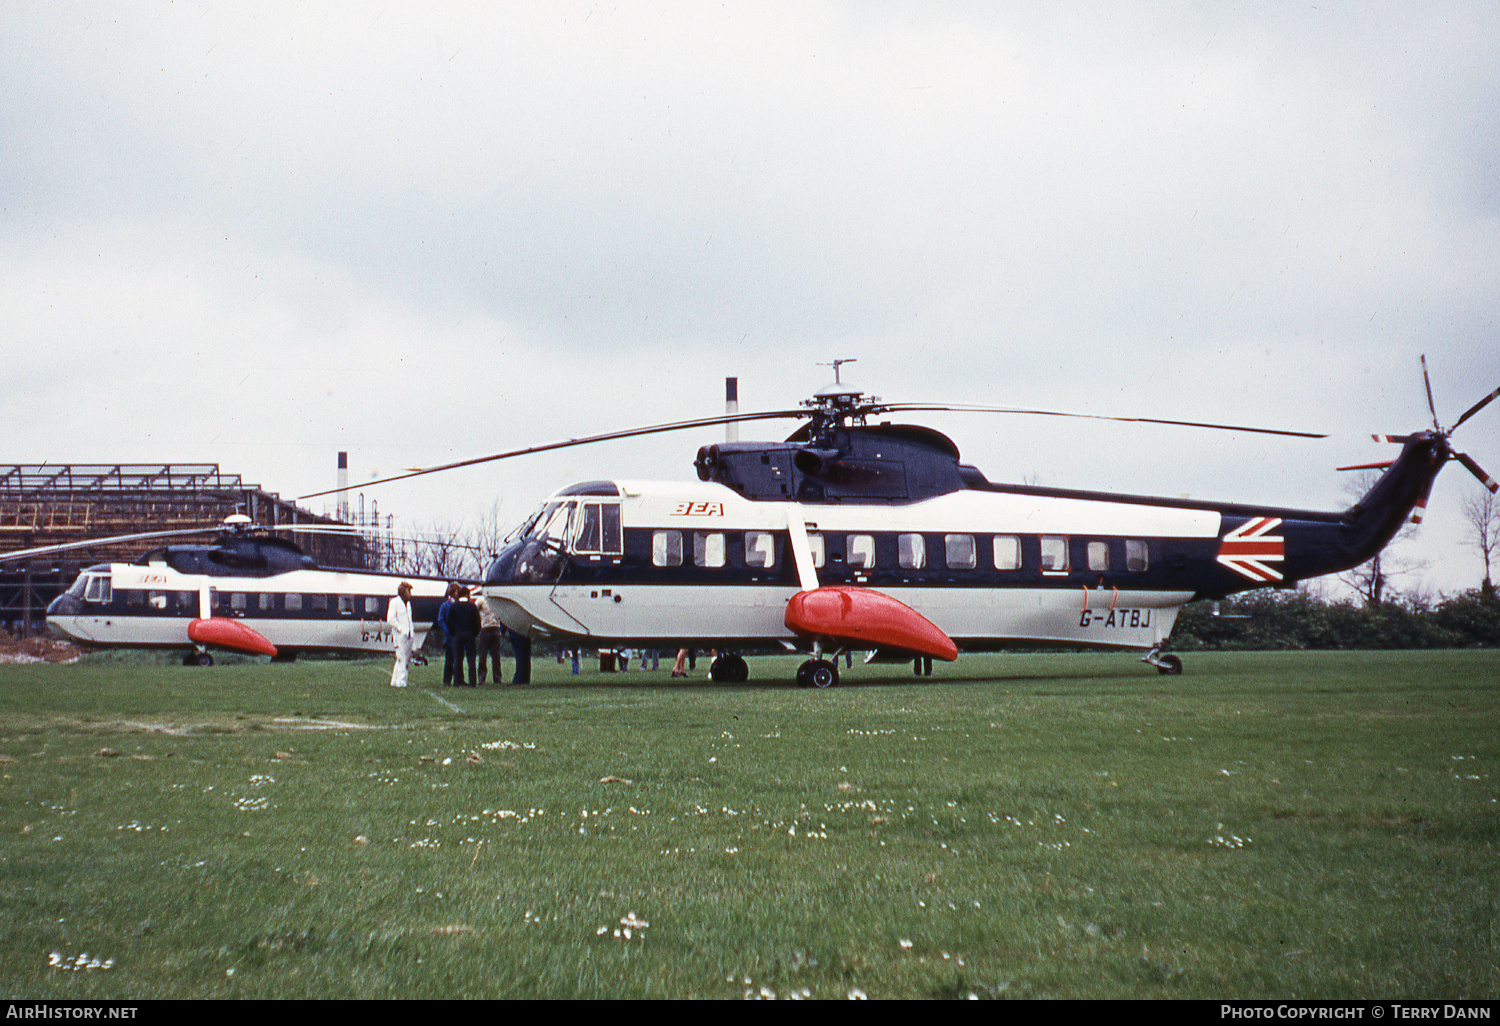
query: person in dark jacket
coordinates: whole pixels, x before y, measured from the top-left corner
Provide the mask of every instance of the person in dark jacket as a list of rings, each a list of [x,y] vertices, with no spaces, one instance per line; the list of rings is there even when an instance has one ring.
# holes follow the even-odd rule
[[[456,582],[449,585],[444,601],[440,604],[433,628],[444,647],[444,665],[443,682],[444,686],[451,686],[454,673],[454,655],[451,632],[448,627],[447,619],[455,597],[460,589]]]
[[[454,687],[477,686],[476,651],[476,639],[481,627],[479,611],[466,591],[459,589],[448,611],[447,624],[453,652]],[[468,675],[466,682],[464,671],[465,660],[467,661]]]

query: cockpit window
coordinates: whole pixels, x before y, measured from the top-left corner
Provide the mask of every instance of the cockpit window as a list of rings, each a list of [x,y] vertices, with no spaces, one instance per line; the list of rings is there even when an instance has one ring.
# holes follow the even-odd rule
[[[112,584],[110,576],[106,574],[92,574],[87,577],[86,589],[84,596],[85,600],[90,602],[109,603],[112,599]]]
[[[620,506],[616,503],[585,502],[580,504],[576,519],[577,531],[574,546],[575,552],[617,554],[623,552]]]
[[[518,537],[524,540],[553,540],[560,546],[566,537],[567,529],[574,504],[570,502],[548,502],[528,520],[518,533]]]

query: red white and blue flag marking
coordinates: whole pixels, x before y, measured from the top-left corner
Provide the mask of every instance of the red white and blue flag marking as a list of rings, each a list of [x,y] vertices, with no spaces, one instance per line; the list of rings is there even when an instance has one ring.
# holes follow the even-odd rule
[[[1229,533],[1222,539],[1217,561],[1237,573],[1255,581],[1280,581],[1283,574],[1265,564],[1282,562],[1284,558],[1284,538],[1271,533],[1283,523],[1280,518],[1261,517],[1252,519]]]

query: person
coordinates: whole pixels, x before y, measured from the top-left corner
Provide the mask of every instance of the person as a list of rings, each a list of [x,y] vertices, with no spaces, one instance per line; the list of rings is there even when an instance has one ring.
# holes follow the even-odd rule
[[[454,672],[454,657],[451,632],[448,627],[447,619],[455,598],[460,591],[458,583],[454,582],[449,584],[444,601],[440,604],[434,624],[434,630],[440,633],[440,639],[444,646],[444,663],[443,682],[444,686],[451,686]]]
[[[530,676],[531,664],[531,640],[527,636],[502,628],[511,646],[515,661],[515,666],[512,681],[513,685],[528,685],[532,682]]]
[[[482,594],[482,589],[477,586],[471,590],[471,594],[479,615],[480,626],[477,643],[478,657],[478,670],[477,683],[481,685],[486,684],[487,662],[493,664],[493,682],[498,685],[504,683],[501,666],[501,653],[502,627]]]
[[[641,649],[641,670],[645,672],[649,659],[651,671],[659,669],[659,651],[654,649]]]
[[[459,587],[448,612],[447,621],[453,653],[454,687],[477,687],[476,655],[475,642],[481,626],[480,614],[466,591]],[[466,680],[464,670],[466,660],[469,673]]]
[[[674,664],[671,673],[671,678],[684,678],[688,676],[685,665],[689,650],[685,648],[679,648],[677,652]]]
[[[404,688],[408,686],[409,667],[412,656],[414,629],[410,604],[412,585],[403,580],[398,586],[397,597],[391,600],[386,619],[391,628],[395,660],[391,680],[391,687]]]

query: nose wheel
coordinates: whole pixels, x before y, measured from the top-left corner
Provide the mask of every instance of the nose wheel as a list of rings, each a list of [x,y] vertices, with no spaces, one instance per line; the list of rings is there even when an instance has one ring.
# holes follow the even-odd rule
[[[838,672],[836,664],[830,661],[821,659],[815,659],[804,662],[797,671],[797,686],[802,687],[815,687],[820,689],[835,686],[838,682]]]

